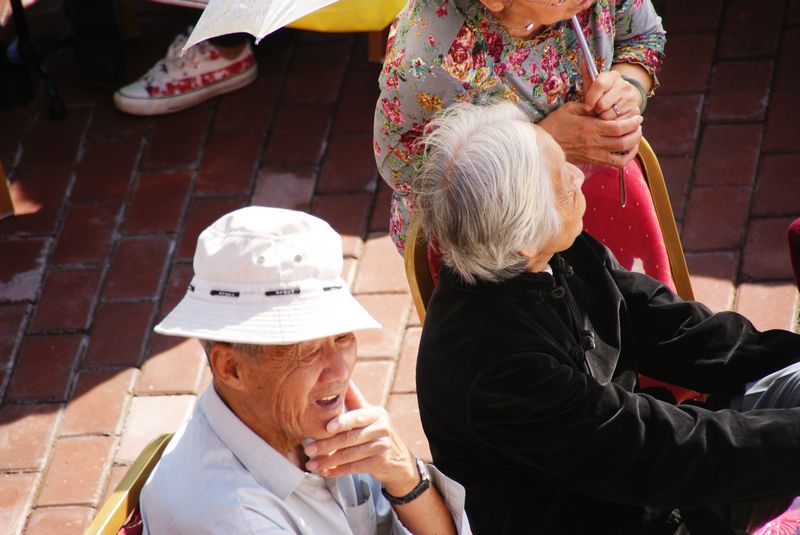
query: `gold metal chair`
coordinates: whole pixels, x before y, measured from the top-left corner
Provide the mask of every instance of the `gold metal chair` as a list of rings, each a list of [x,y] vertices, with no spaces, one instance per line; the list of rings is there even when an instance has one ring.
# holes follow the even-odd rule
[[[117,486],[98,511],[90,526],[85,530],[85,535],[116,535],[138,503],[141,490],[146,480],[156,465],[173,434],[167,433],[158,436],[149,442],[130,467]]]
[[[652,197],[658,221],[663,237],[670,265],[671,274],[678,294],[685,300],[693,300],[694,298],[686,262],[662,171],[652,146],[642,137],[637,157]],[[428,265],[427,252],[427,243],[421,230],[412,223],[405,245],[404,263],[407,277],[412,296],[420,321],[424,321],[426,307],[433,291],[434,285]]]

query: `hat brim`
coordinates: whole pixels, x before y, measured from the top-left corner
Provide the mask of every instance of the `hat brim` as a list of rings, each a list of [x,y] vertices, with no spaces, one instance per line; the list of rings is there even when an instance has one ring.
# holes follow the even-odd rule
[[[219,297],[216,302],[198,298],[190,292],[154,330],[161,334],[227,342],[266,345],[286,345],[364,329],[378,329],[382,327],[347,290],[342,289],[314,296],[292,295],[271,297],[264,302],[236,302],[234,297]]]

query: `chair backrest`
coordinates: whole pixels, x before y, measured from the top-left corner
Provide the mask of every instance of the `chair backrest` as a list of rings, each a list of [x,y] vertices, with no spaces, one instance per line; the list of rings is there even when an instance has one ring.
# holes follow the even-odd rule
[[[646,140],[642,138],[637,156],[650,191],[669,260],[671,274],[678,294],[685,300],[693,300],[694,298],[686,262],[662,171],[652,147]],[[412,296],[420,321],[424,321],[426,308],[434,288],[434,283],[428,266],[427,247],[423,232],[412,222],[405,244],[404,262],[407,277]]]
[[[172,432],[158,436],[149,442],[130,467],[117,486],[98,511],[89,528],[85,531],[85,535],[116,535],[138,503],[141,490],[146,480],[160,458],[165,448],[172,436]]]

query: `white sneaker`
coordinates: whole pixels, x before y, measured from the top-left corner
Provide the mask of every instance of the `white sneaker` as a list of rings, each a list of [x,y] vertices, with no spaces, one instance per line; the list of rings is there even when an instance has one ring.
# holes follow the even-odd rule
[[[114,93],[114,103],[118,110],[135,115],[155,115],[171,113],[186,109],[218,95],[236,90],[253,82],[257,76],[257,68],[251,44],[247,41],[240,54],[230,60],[222,55],[219,48],[206,40],[189,49],[181,57],[181,50],[187,39],[189,33],[178,35],[170,46],[165,57],[159,61],[139,80],[121,88]]]

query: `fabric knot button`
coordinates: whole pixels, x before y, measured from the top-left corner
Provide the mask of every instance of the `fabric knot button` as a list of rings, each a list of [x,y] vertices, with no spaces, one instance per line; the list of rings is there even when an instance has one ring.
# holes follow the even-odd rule
[[[296,256],[295,254],[294,260],[296,263],[300,263],[303,259],[303,257],[301,254],[297,254]]]
[[[258,258],[257,256],[256,262],[260,265],[262,265],[263,264],[265,260],[263,256],[259,256]]]
[[[551,290],[550,295],[553,298],[558,299],[563,298],[566,292],[565,288],[561,286],[557,286]]]

